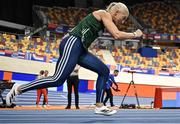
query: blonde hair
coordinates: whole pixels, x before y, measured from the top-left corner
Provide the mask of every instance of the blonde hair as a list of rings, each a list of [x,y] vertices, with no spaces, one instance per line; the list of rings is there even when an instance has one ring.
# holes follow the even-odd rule
[[[119,11],[117,10],[125,12],[126,15],[127,13],[127,17],[129,15],[129,11],[126,5],[120,2],[112,2],[107,8],[106,10],[109,12],[115,11]]]

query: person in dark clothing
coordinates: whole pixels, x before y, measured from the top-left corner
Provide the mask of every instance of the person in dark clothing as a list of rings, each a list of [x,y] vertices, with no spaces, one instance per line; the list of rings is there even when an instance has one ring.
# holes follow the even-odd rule
[[[116,91],[120,91],[118,90],[118,86],[116,82],[115,81],[114,77],[116,77],[118,75],[119,71],[118,70],[114,70],[114,73],[109,75],[109,78],[107,82],[106,83],[105,89],[103,94],[103,96],[105,92],[106,93],[106,97],[104,101],[103,102],[103,103],[106,107],[106,102],[107,102],[109,98],[110,102],[111,107],[115,106],[113,103],[113,96],[111,88]],[[113,84],[115,84],[116,88],[112,87]]]
[[[79,106],[79,99],[78,88],[79,82],[78,71],[80,67],[81,66],[76,65],[75,69],[74,70],[71,74],[67,79],[68,94],[67,98],[68,96],[68,104],[66,108],[67,109],[71,109],[71,102],[72,96],[71,98],[72,90],[73,85],[74,87],[75,101],[75,103],[76,109],[80,109]]]

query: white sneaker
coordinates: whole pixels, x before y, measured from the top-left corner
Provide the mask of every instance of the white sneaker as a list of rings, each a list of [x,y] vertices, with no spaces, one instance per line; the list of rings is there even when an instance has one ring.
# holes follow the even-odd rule
[[[17,89],[19,86],[20,85],[14,84],[12,88],[8,94],[6,96],[6,104],[7,106],[11,106],[16,97],[19,93],[18,93]]]
[[[105,106],[101,106],[103,107],[96,107],[95,110],[95,114],[100,114],[109,116],[114,114],[118,112],[115,110],[110,109]]]
[[[47,108],[49,106],[47,105],[42,105],[43,108]]]

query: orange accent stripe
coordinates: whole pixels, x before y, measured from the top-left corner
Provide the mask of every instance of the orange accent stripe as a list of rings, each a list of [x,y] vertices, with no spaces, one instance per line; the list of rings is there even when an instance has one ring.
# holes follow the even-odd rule
[[[162,92],[180,92],[180,88],[174,87],[162,87]]]
[[[88,83],[88,90],[93,90],[94,88],[94,80],[89,80]]]
[[[13,109],[13,111],[20,110],[65,110],[65,107],[67,107],[62,105],[58,106],[52,106],[50,105],[44,108],[44,107],[29,106],[16,106],[16,107],[12,109],[13,108],[0,108],[0,110],[8,110],[12,111]],[[83,110],[89,110],[92,109],[88,107],[90,106],[84,105],[80,105],[80,109]],[[76,106],[71,106],[72,111],[73,110],[78,110],[74,107]]]
[[[6,80],[12,80],[12,72],[4,72],[4,76],[3,79]]]
[[[139,97],[154,97],[155,93],[155,89],[159,87],[160,86],[147,85],[135,84],[136,90]],[[118,84],[120,90],[121,90],[120,92],[116,92],[112,90],[114,95],[117,95],[124,96],[128,87],[129,84],[119,83]],[[127,96],[135,96],[134,88],[132,84],[127,94]]]
[[[176,92],[162,92],[162,99],[165,100],[176,100]]]

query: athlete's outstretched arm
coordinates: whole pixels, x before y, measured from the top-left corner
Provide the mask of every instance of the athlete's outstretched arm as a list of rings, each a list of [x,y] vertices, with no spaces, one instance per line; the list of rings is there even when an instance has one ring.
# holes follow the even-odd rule
[[[113,21],[112,17],[109,12],[104,11],[100,10],[102,11],[96,11],[93,13],[95,16],[96,17],[103,22],[103,23],[105,27],[109,32],[115,39],[130,39],[138,37],[141,37],[143,33],[142,32],[139,28],[137,31],[136,31],[132,33],[129,33],[122,31],[119,30]],[[124,21],[123,19],[122,21]]]

